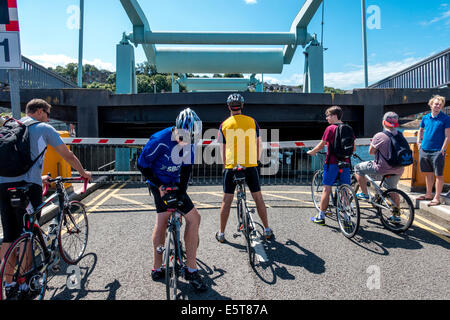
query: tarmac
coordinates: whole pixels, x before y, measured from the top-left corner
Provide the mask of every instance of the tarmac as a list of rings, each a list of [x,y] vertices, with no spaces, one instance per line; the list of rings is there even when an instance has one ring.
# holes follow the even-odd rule
[[[446,220],[450,222],[450,192],[444,193],[441,197],[441,204],[436,206],[428,206],[429,201],[418,200],[416,199],[425,193],[421,192],[411,191],[410,187],[400,184],[397,186],[402,190],[407,193],[415,205],[415,209],[419,209]],[[89,183],[85,193],[82,195],[83,187],[80,185],[75,187],[68,191],[70,200],[80,200],[87,196],[99,188],[102,184],[102,178],[98,178],[95,183]],[[44,209],[42,213],[41,224],[44,224],[51,220],[57,212],[58,208],[57,206],[52,204],[52,205]]]
[[[419,209],[421,210],[450,222],[450,190],[448,193],[444,193],[441,197],[441,204],[436,206],[428,206],[429,201],[425,201],[417,200],[418,197],[425,193],[421,192],[411,191],[411,188],[407,186],[399,184],[398,187],[402,190],[407,193],[415,205],[415,209]],[[81,200],[101,187],[103,185],[102,181],[107,177],[100,177],[95,180],[95,182],[89,183],[85,192],[83,194],[83,186],[80,184],[75,184],[67,190],[70,200]],[[41,216],[40,224],[43,225],[50,221],[54,217],[55,217],[58,211],[58,206],[55,204],[51,204],[43,209]],[[0,231],[0,243],[3,236]]]

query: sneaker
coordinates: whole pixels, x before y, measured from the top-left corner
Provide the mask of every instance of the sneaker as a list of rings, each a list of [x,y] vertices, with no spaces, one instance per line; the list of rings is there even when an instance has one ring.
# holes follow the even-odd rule
[[[151,274],[153,282],[154,281],[158,281],[164,279],[165,279],[165,269],[163,268],[161,268],[160,271],[153,269]]]
[[[269,229],[264,229],[264,237],[267,239],[269,239],[273,237],[274,236],[273,231],[271,228],[267,228]]]
[[[357,192],[356,197],[359,199],[365,200],[369,200],[370,198],[368,194],[365,194],[362,192],[358,193]]]
[[[215,236],[216,240],[221,243],[223,243],[227,240],[225,240],[225,236],[224,234],[220,234],[220,232],[217,232]]]
[[[189,281],[189,282],[193,288],[197,291],[205,291],[208,289],[206,285],[203,282],[203,280],[198,271],[193,272],[189,272],[187,268],[185,268],[185,280]]]
[[[325,225],[325,220],[324,216],[322,219],[318,214],[317,216],[313,217],[312,216],[310,220],[314,223],[320,225]]]
[[[399,223],[401,222],[401,218],[398,216],[396,216],[395,214],[393,215],[387,219],[390,222],[395,223]]]

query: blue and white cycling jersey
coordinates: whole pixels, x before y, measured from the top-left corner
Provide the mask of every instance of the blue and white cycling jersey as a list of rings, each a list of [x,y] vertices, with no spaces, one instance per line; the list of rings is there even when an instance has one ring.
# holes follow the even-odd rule
[[[180,182],[180,173],[181,167],[194,164],[194,145],[190,145],[183,146],[179,145],[173,136],[172,132],[174,127],[169,127],[158,132],[152,135],[143,150],[138,159],[138,166],[147,169],[151,169],[154,175],[162,184],[172,184]],[[155,185],[152,181],[148,181],[150,184]]]

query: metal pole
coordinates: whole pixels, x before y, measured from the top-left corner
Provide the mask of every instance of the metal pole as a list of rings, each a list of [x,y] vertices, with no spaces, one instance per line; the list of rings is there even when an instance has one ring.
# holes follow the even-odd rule
[[[84,0],[80,0],[80,15],[79,36],[79,45],[78,66],[78,86],[82,88],[82,80],[83,72],[82,68],[83,64],[82,65],[83,55],[83,39],[84,19]]]
[[[10,99],[11,105],[12,117],[16,119],[20,119],[21,117],[21,112],[20,93],[19,72],[19,70],[13,69],[9,69],[8,72],[9,81],[10,89]]]
[[[367,53],[367,49],[366,28],[366,9],[365,0],[361,0],[362,16],[362,23],[363,51],[364,71],[365,85],[366,89],[368,86],[368,70]]]

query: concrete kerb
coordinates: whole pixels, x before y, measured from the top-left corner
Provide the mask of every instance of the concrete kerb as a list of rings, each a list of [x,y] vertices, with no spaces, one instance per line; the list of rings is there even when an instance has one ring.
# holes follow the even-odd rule
[[[413,202],[415,209],[422,210],[431,214],[439,217],[448,221],[450,221],[450,191],[446,194],[441,195],[441,199],[440,200],[441,204],[436,206],[429,207],[428,204],[431,201],[423,200],[418,200],[416,199],[425,193],[422,192],[411,191],[411,188],[401,184],[398,184],[399,189],[400,189],[407,193]]]

